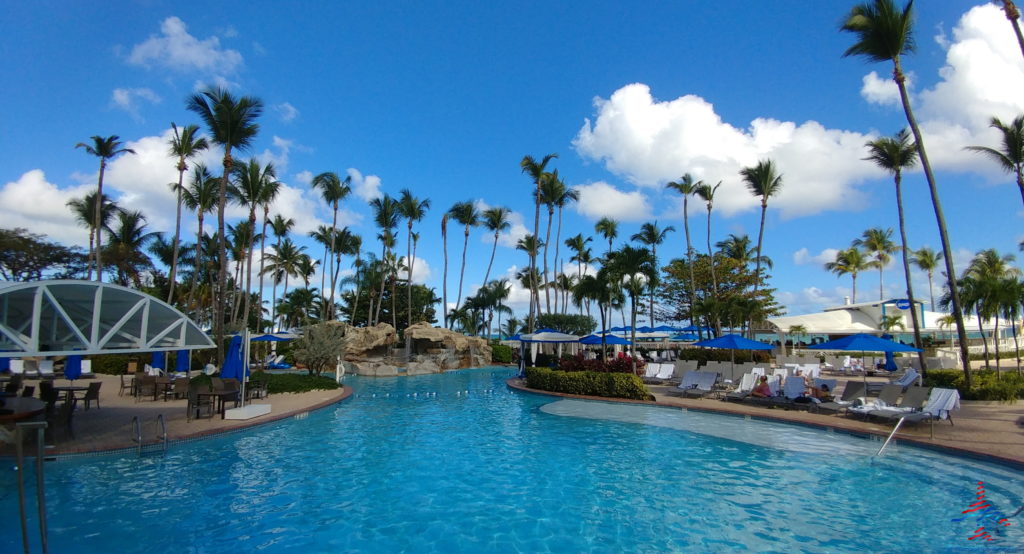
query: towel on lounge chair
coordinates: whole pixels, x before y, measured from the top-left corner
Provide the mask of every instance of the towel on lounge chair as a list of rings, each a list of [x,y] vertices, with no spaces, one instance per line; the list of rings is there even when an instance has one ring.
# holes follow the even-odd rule
[[[658,366],[658,371],[655,378],[664,380],[671,379],[672,375],[674,371],[674,364],[666,363],[661,364],[653,364]]]
[[[649,362],[645,367],[645,371],[644,378],[654,378],[657,374],[660,369],[660,364],[652,363]]]
[[[840,399],[822,403],[812,407],[816,411],[831,411],[838,412],[847,409],[853,405],[854,399],[865,396],[866,390],[863,382],[859,381],[847,381],[844,387],[843,393]]]
[[[867,412],[869,416],[883,419],[897,417],[922,410],[925,404],[930,397],[930,388],[922,387],[909,387],[898,405],[894,407],[888,407]]]
[[[903,376],[898,379],[890,382],[893,384],[901,385],[904,391],[918,380],[920,376],[916,370],[910,367]]]
[[[902,387],[897,384],[890,384],[883,386],[878,398],[860,397],[854,400],[854,404],[848,408],[848,412],[859,414],[866,417],[869,411],[883,409],[895,406],[898,399],[902,391]]]

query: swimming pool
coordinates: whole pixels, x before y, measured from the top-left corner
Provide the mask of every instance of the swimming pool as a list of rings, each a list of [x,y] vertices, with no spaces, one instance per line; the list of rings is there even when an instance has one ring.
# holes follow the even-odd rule
[[[226,436],[172,446],[166,457],[111,456],[69,459],[46,465],[51,552],[395,551],[436,552],[631,552],[749,550],[792,551],[944,551],[956,548],[1020,547],[1024,517],[1012,518],[1010,527],[990,528],[995,542],[970,541],[977,519],[953,522],[972,501],[980,480],[992,505],[1009,515],[1024,503],[1024,484],[1015,470],[904,446],[872,459],[880,443],[796,426],[653,407],[555,399],[507,390],[508,369],[486,369],[410,378],[377,379],[349,378],[355,397],[336,406],[293,419]],[[0,552],[18,552],[17,494],[12,473],[0,491],[0,510],[9,515],[0,524]]]

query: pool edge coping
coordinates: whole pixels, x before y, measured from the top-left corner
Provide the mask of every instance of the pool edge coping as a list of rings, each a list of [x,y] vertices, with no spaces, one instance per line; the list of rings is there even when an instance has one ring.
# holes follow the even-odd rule
[[[653,401],[591,396],[538,390],[526,387],[524,381],[519,378],[508,378],[505,385],[514,390],[531,394],[581,400],[614,403],[623,403],[652,406],[682,410],[690,410],[721,415],[756,419],[785,424],[797,425],[847,434],[864,438],[876,437],[883,440],[888,437],[888,433],[882,433],[870,430],[854,430],[819,422],[799,421],[763,414],[738,413],[733,411],[717,409],[713,407],[700,407],[682,406]],[[911,438],[894,437],[892,442],[896,444],[905,443],[921,448],[979,461],[995,463],[1019,471],[1024,471],[1024,460],[963,448],[931,443]]]

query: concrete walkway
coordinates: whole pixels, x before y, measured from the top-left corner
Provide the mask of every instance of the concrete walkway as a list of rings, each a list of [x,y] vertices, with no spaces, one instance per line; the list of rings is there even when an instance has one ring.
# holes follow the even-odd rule
[[[953,426],[947,421],[937,421],[934,426],[935,438],[929,438],[929,427],[927,423],[902,427],[896,437],[897,442],[916,443],[927,446],[937,446],[980,458],[1006,462],[1024,468],[1024,402],[1008,403],[962,401],[962,408],[953,414]],[[740,402],[729,402],[713,399],[690,399],[669,395],[676,387],[670,386],[647,385],[648,389],[656,398],[655,402],[641,403],[756,417],[784,422],[796,423],[886,437],[892,432],[893,425],[844,416],[810,413],[806,411],[764,407]],[[511,379],[507,382],[512,388],[556,396],[584,398],[606,401],[639,402],[595,397],[581,397],[526,389],[523,380]]]
[[[270,414],[247,420],[221,420],[219,414],[189,421],[186,412],[187,400],[136,400],[133,396],[118,396],[120,376],[97,375],[96,379],[103,382],[98,410],[95,406],[86,411],[80,401],[73,418],[74,438],[67,436],[62,429],[56,429],[52,448],[47,448],[47,454],[55,455],[116,450],[135,447],[132,437],[132,418],[137,415],[142,423],[144,442],[150,444],[157,442],[157,415],[164,414],[169,441],[192,439],[237,429],[263,424],[304,413],[335,403],[351,395],[351,388],[272,395],[265,399],[253,400],[254,404],[269,404],[273,407]],[[0,456],[14,454],[14,447],[9,444],[1,444]],[[66,386],[69,382],[57,378],[55,386]],[[26,384],[39,386],[36,382],[29,380]],[[78,386],[90,381],[75,382]]]

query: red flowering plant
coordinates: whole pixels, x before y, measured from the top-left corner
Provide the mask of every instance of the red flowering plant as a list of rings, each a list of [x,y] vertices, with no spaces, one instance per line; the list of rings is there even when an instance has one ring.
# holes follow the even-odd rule
[[[629,358],[625,357],[619,358],[613,358],[607,361],[602,361],[598,359],[585,359],[581,353],[571,357],[563,357],[558,366],[559,370],[568,372],[579,371],[584,371],[614,373],[632,373],[633,371]],[[637,360],[637,369],[636,374],[642,376],[644,373],[643,369],[645,364],[644,360]]]

